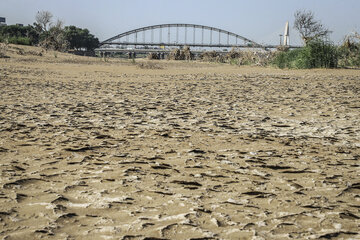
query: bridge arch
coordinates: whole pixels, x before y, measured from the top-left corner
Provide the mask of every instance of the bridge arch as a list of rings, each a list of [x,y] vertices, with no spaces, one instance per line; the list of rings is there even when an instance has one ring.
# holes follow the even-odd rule
[[[139,28],[124,32],[105,40],[100,43],[101,46],[106,45],[118,44],[119,45],[155,45],[176,46],[180,46],[185,45],[203,47],[247,47],[245,46],[251,47],[262,48],[263,46],[247,38],[232,32],[217,28],[203,25],[193,24],[176,23],[174,24],[165,24],[153,25]],[[164,42],[161,41],[156,43],[152,42],[145,42],[145,40],[142,42],[138,42],[137,37],[138,33],[143,32],[143,39],[145,39],[145,32],[151,30],[149,31],[154,31],[155,29],[159,29],[161,37],[161,33],[162,29],[168,29],[168,40],[170,38],[170,29],[177,28],[176,34],[178,34],[180,28],[185,28],[185,42],[186,40],[187,29],[192,28],[193,30],[193,36],[194,42],[192,43],[170,43],[170,40],[168,42],[164,41]],[[195,30],[199,28],[202,32],[202,43],[195,43]],[[210,44],[204,44],[204,30],[210,31]],[[119,41],[124,38],[128,38],[131,34],[136,36],[136,40],[132,42],[124,41]],[[212,36],[213,32],[218,33],[219,39],[218,43],[212,43]],[[227,38],[227,43],[220,43],[220,34],[224,34]],[[229,44],[229,38],[230,36],[236,39],[236,44]],[[242,40],[245,44],[238,44],[238,40]]]

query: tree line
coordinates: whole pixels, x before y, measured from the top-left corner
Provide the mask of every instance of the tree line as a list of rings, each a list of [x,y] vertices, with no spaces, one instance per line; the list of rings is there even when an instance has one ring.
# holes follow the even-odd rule
[[[346,37],[342,45],[334,45],[330,40],[329,36],[331,31],[323,25],[320,21],[316,19],[313,12],[304,10],[295,11],[294,18],[294,27],[298,32],[304,43],[304,47],[299,49],[291,50],[285,46],[280,46],[274,57],[270,57],[266,59],[267,64],[272,64],[280,68],[317,68],[356,67],[360,67],[360,36],[357,32]],[[0,26],[0,42],[4,42],[18,44],[40,46],[46,49],[51,49],[59,51],[74,50],[93,51],[99,44],[99,40],[85,28],[84,29],[74,26],[64,26],[63,22],[58,20],[54,22],[52,14],[48,11],[39,11],[35,17],[35,23],[31,25],[25,26],[12,25],[8,26]],[[240,53],[236,55],[245,55]]]
[[[52,13],[48,11],[39,11],[35,17],[35,21],[32,25],[24,26],[16,25],[0,26],[0,42],[25,45],[40,46],[46,49],[50,49],[60,51],[64,51],[72,49],[75,50],[92,51],[99,45],[99,41],[88,29],[84,29],[74,26],[64,26],[63,22],[59,20],[54,22]]]

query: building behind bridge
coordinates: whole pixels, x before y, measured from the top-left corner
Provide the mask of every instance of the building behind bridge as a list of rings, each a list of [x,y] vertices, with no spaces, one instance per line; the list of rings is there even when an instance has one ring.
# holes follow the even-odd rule
[[[6,18],[4,17],[0,17],[0,26],[5,26],[6,24]]]

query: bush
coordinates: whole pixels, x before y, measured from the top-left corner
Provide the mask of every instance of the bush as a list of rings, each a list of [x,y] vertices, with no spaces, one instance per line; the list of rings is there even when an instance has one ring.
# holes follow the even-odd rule
[[[30,38],[26,37],[15,37],[17,36],[8,37],[0,36],[0,42],[14,44],[27,45],[31,45],[31,41]]]
[[[349,43],[349,44],[341,46],[339,49],[339,65],[342,67],[360,67],[360,43]]]
[[[246,51],[233,49],[225,55],[221,53],[214,51],[204,52],[200,55],[200,59],[204,61],[211,62],[225,63],[229,63],[232,65],[249,65],[266,66],[270,62],[273,57],[273,53],[268,51]]]
[[[1,26],[0,29],[0,42],[3,42],[8,41],[9,43],[27,45],[33,45],[38,43],[39,41],[39,35],[34,27],[29,25],[30,26],[7,25],[9,26]]]
[[[225,61],[224,57],[219,54],[218,52],[214,51],[204,51],[206,52],[202,52],[200,56],[200,59],[206,62],[221,62],[221,63],[225,62]]]
[[[273,61],[273,64],[280,68],[296,68],[296,62],[299,57],[301,51],[300,49],[297,49],[293,50],[285,52],[282,51],[277,53],[277,55]]]
[[[54,23],[49,30],[45,32],[43,32],[40,36],[41,40],[40,41],[40,46],[47,50],[64,51],[68,49],[69,44],[65,37],[64,31],[62,26],[62,22],[58,20],[55,25]]]
[[[194,54],[190,51],[190,47],[186,46],[184,46],[183,50],[177,49],[172,50],[170,54],[168,55],[168,59],[171,60],[193,60],[194,58]]]
[[[8,47],[7,43],[1,43],[0,41],[0,58],[2,58],[6,57],[6,55]]]
[[[324,42],[318,40],[309,42],[304,48],[292,50],[285,52],[280,52],[275,58],[273,62],[274,65],[280,68],[296,68],[300,69],[321,68],[336,68],[337,66],[339,54],[338,50],[333,44]]]
[[[86,29],[82,29],[74,26],[65,26],[64,31],[65,38],[69,43],[70,50],[71,49],[77,49],[75,50],[85,49],[89,51],[91,51],[98,47],[99,43],[99,40],[92,34],[90,34],[89,30],[85,28]]]
[[[161,55],[157,53],[152,52],[148,54],[147,57],[149,60],[157,60],[161,59]]]
[[[162,69],[162,67],[152,62],[148,62],[150,61],[146,62],[142,62],[137,64],[138,67],[142,69]]]
[[[8,43],[12,44],[27,45],[31,45],[31,40],[29,38],[25,37],[11,37],[9,38],[8,39]]]

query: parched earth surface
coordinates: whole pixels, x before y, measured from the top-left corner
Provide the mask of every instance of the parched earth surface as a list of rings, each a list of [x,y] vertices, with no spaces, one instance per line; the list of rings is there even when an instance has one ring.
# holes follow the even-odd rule
[[[133,64],[129,61],[93,59],[62,54],[46,53],[34,48],[19,49],[13,45],[9,50],[10,58],[0,59],[0,236],[4,239],[293,239],[360,239],[360,70],[342,70],[286,71],[266,68],[197,63],[156,62]]]

